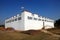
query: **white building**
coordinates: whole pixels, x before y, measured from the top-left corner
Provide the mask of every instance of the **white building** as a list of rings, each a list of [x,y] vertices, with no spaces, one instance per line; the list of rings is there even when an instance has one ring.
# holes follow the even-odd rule
[[[45,17],[39,16],[36,14],[32,14],[32,13],[28,11],[24,11],[20,14],[18,14],[18,15],[5,20],[5,28],[11,27],[15,29],[16,30],[23,30],[21,31],[30,30],[39,30],[43,28],[44,26],[44,29],[53,28],[54,28],[54,20],[50,19]]]

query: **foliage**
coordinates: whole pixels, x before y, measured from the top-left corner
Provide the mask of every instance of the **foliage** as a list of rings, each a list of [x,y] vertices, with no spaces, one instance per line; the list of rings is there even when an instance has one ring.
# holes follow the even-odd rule
[[[55,21],[54,25],[56,28],[60,28],[60,19],[59,19]]]
[[[0,27],[4,27],[4,25],[0,25]]]

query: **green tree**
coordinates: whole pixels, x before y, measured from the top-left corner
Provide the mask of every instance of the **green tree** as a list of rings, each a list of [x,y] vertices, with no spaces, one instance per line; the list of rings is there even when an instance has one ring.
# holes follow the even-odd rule
[[[56,28],[60,28],[60,19],[59,19],[55,21],[54,25]]]

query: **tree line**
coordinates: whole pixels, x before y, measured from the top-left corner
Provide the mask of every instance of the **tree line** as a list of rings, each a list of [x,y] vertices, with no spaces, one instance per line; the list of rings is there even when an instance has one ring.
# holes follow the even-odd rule
[[[59,19],[54,22],[54,26],[57,28],[60,28],[60,19]]]

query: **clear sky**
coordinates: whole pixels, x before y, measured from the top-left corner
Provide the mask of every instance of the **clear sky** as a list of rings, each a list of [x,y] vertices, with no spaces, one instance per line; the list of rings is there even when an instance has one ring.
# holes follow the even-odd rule
[[[42,16],[50,18],[56,20],[60,18],[60,0],[0,0],[0,24],[4,23],[4,20],[7,18],[9,18],[16,15],[21,13],[22,10],[21,7],[25,7],[23,8],[30,11],[33,13],[35,13]]]

